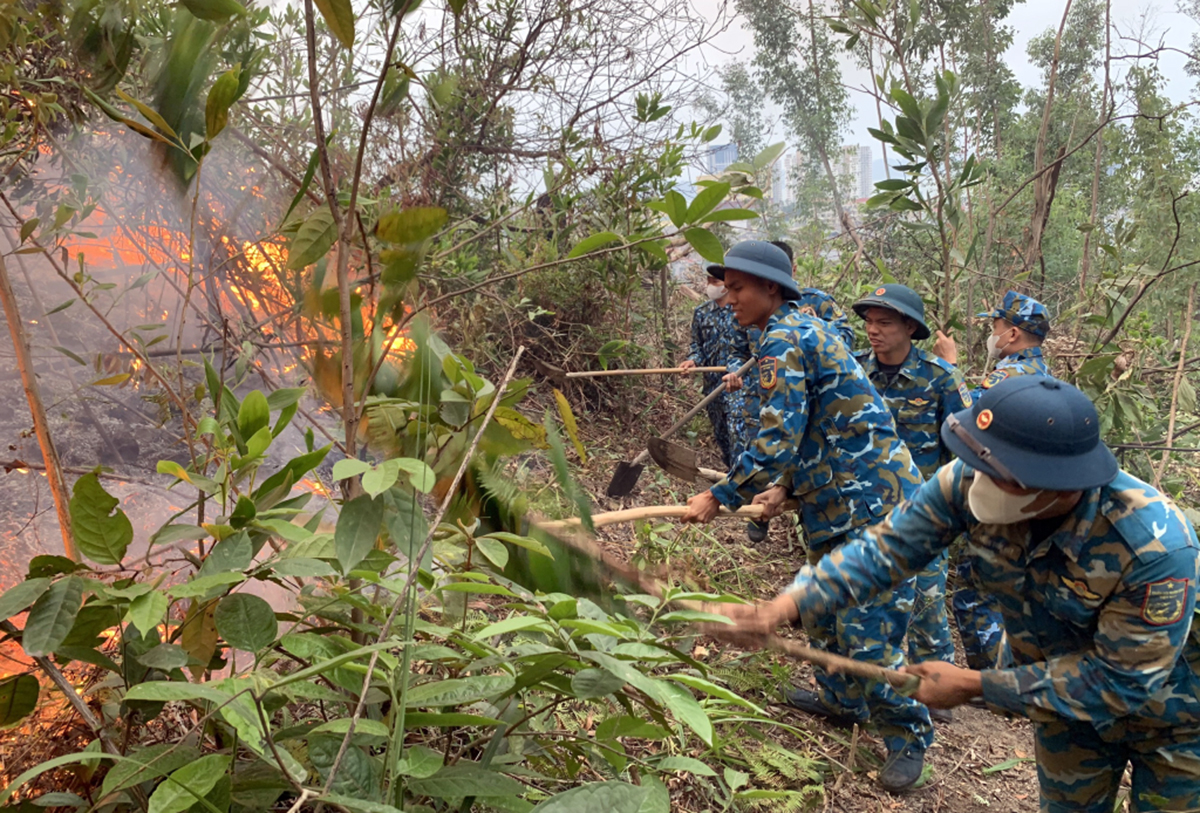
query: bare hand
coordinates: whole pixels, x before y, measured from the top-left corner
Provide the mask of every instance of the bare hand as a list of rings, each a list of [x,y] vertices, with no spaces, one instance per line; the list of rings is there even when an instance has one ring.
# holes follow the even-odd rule
[[[742,378],[734,373],[727,373],[722,379],[726,386],[726,391],[735,391],[741,389],[743,385]]]
[[[783,514],[782,507],[788,496],[787,488],[780,485],[771,488],[755,496],[752,501],[751,505],[762,505],[764,509],[762,519],[769,519]]]
[[[704,607],[706,611],[725,615],[734,622],[733,626],[722,624],[705,625],[707,633],[736,642],[739,638],[746,639],[746,643],[753,643],[750,639],[773,633],[780,626],[798,618],[798,609],[792,596],[786,593],[768,602],[758,602],[752,605],[738,604],[708,604]]]
[[[930,708],[941,709],[949,709],[967,703],[974,697],[982,695],[981,672],[973,670],[964,669],[942,661],[927,661],[922,663],[910,664],[900,668],[903,673],[919,675],[922,679],[913,697]]]
[[[944,333],[940,330],[936,330],[936,338],[932,347],[932,351],[935,355],[952,364],[957,364],[957,347],[954,338]]]
[[[695,360],[689,358],[678,365],[681,370],[686,370],[691,369],[697,366],[697,364]]]
[[[688,510],[680,520],[685,523],[707,523],[717,516],[721,505],[711,491],[703,491],[688,500]]]

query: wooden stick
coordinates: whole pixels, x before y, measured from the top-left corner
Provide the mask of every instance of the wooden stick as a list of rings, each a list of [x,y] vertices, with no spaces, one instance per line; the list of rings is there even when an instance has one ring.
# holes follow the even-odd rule
[[[564,374],[566,378],[584,378],[597,377],[687,373],[728,372],[727,367],[711,366],[683,368],[682,367],[664,368],[619,369],[609,370],[572,372]]]
[[[598,527],[653,518],[676,518],[684,516],[688,509],[684,504],[673,506],[646,506],[596,514],[592,516],[593,527]],[[580,517],[561,520],[542,522],[535,524],[541,529],[553,534],[559,531],[580,528],[582,523]],[[734,511],[721,507],[718,516],[756,518],[761,517],[764,508],[760,505],[746,505]],[[798,506],[793,502],[788,502],[784,504],[784,510],[793,510]]]

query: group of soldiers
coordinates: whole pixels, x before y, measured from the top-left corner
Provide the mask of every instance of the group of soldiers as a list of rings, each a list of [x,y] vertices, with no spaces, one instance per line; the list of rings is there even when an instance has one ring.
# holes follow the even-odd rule
[[[954,365],[957,347],[940,331],[932,353],[913,344],[930,336],[920,295],[903,285],[883,284],[851,306],[864,325],[870,347],[855,354],[847,318],[830,296],[796,286],[789,254],[776,244],[748,240],[729,249],[722,264],[709,267],[710,302],[697,309],[692,362],[727,364],[755,357],[758,375],[725,381],[736,394],[713,419],[729,470],[723,480],[692,498],[684,521],[709,522],[722,507],[763,504],[765,521],[796,499],[808,557],[788,591],[771,601],[723,609],[738,628],[754,634],[801,622],[814,648],[920,675],[920,689],[908,698],[886,684],[817,671],[817,689],[787,691],[789,704],[842,725],[869,724],[880,736],[888,753],[878,778],[885,789],[899,793],[918,782],[942,712],[969,701],[1034,720],[1042,811],[1113,811],[1126,765],[1132,764],[1132,810],[1200,811],[1200,634],[1191,634],[1200,548],[1189,521],[1169,499],[1122,470],[1100,438],[1097,412],[1085,394],[1051,376],[1040,353],[1051,324],[1044,306],[1010,290],[996,310],[978,315],[993,321],[987,351],[997,366],[972,392]],[[957,588],[952,603],[969,668],[956,667],[946,607],[949,548],[962,537]]]

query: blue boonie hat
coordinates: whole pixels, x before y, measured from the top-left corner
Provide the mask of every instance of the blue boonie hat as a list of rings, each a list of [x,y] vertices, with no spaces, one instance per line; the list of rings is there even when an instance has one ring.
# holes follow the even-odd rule
[[[1005,295],[1001,306],[993,311],[977,313],[976,318],[1000,318],[1029,333],[1044,338],[1050,330],[1050,319],[1046,307],[1039,301],[1010,289]]]
[[[725,269],[732,269],[779,284],[784,300],[793,300],[801,298],[801,293],[791,274],[791,263],[781,249],[765,241],[750,240],[737,243],[725,253],[724,262],[707,266],[707,271],[711,276],[724,280]]]
[[[864,318],[866,310],[872,307],[880,307],[893,310],[918,322],[918,328],[914,333],[912,339],[919,340],[927,338],[932,334],[924,320],[924,304],[919,294],[907,286],[893,283],[880,286],[869,295],[861,298],[850,307],[859,317]]]
[[[1019,482],[1023,487],[1059,491],[1087,490],[1108,484],[1118,475],[1119,468],[1116,458],[1100,439],[1099,418],[1090,398],[1072,385],[1047,376],[1025,375],[1007,379],[987,390],[967,409],[953,414],[942,424],[940,435],[947,448],[967,464],[996,479]]]

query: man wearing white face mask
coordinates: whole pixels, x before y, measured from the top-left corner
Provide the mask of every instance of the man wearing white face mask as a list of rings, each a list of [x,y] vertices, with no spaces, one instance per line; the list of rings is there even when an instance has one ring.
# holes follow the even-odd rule
[[[1006,292],[1000,306],[994,310],[977,314],[976,318],[992,320],[992,331],[987,340],[988,362],[995,362],[995,368],[971,395],[977,399],[984,391],[1009,378],[1020,375],[1050,375],[1041,349],[1051,327],[1048,312],[1045,305],[1030,297],[1011,290]],[[957,364],[957,348],[954,340],[939,331],[933,347],[934,353],[952,364]]]
[[[1091,402],[1078,389],[1049,377],[1022,376],[990,387],[972,407],[954,414],[942,424],[942,438],[959,459],[942,467],[917,493],[857,539],[799,573],[788,592],[759,606],[734,606],[725,611],[746,633],[771,630],[785,622],[859,603],[917,573],[963,533],[982,586],[999,599],[1012,650],[1012,666],[973,671],[935,660],[904,668],[922,678],[914,697],[930,707],[951,708],[981,697],[992,710],[1026,716],[1034,722],[1042,812],[1110,813],[1114,809],[1127,765],[1132,767],[1130,810],[1200,811],[1200,631],[1191,630],[1200,570],[1200,546],[1190,522],[1168,497],[1124,471],[1099,438],[1099,419]]]

